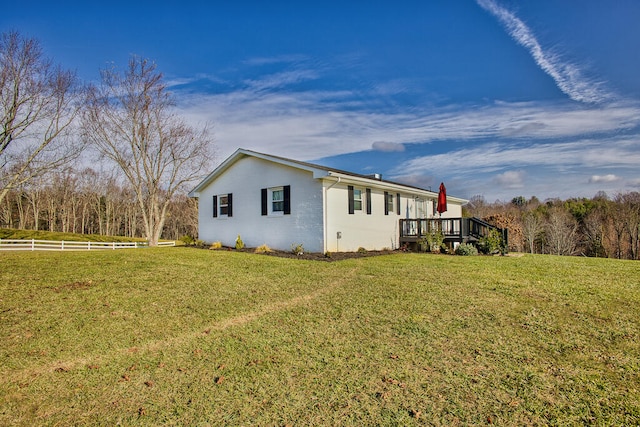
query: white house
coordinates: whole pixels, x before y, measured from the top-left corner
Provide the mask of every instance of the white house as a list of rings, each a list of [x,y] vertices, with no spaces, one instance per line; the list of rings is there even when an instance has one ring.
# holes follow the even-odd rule
[[[438,193],[419,188],[383,180],[378,176],[367,176],[243,149],[239,149],[222,163],[188,194],[198,199],[199,239],[208,242],[220,241],[225,246],[233,246],[239,234],[247,247],[255,247],[265,244],[274,249],[288,250],[301,243],[307,252],[322,252],[355,251],[362,247],[368,250],[395,249],[399,247],[400,231],[400,219],[441,217],[436,211]],[[462,216],[462,205],[468,201],[447,195],[447,210],[441,218],[458,218]]]

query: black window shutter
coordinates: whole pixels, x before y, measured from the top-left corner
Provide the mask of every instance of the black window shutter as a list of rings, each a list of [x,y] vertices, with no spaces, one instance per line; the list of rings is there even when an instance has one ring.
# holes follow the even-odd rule
[[[350,185],[348,187],[348,213],[350,214],[354,214],[354,187]]]
[[[291,213],[290,192],[290,186],[288,185],[283,187],[284,199],[284,215],[285,213],[287,215]]]
[[[371,194],[371,190],[372,189],[368,188],[366,190],[366,213],[370,215],[372,212]]]
[[[401,213],[401,212],[400,193],[397,193],[396,196],[396,210],[398,215],[402,214]]]
[[[228,199],[228,217],[232,217],[232,193],[230,193],[227,195]]]
[[[388,204],[389,198],[389,193],[385,191],[384,194],[384,201],[385,211],[384,209],[385,215],[387,215],[389,214],[389,202]]]
[[[261,188],[261,205],[262,213],[260,213],[264,216],[268,214],[268,192],[267,188],[263,188],[262,190]]]
[[[217,197],[215,194],[213,197],[213,216],[215,219],[218,215],[218,208]]]

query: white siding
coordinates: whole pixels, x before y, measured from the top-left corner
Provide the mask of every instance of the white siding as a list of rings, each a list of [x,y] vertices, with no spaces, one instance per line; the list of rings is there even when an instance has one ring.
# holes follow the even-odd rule
[[[327,190],[327,251],[343,252],[355,251],[362,247],[368,250],[380,250],[386,248],[394,249],[398,248],[399,232],[399,219],[403,217],[402,208],[399,216],[396,211],[395,192],[390,191],[394,198],[394,209],[385,216],[384,190],[360,185],[353,186],[362,190],[362,210],[355,210],[353,214],[349,214],[348,184],[339,183]],[[371,214],[367,214],[366,205],[366,188],[371,188]],[[405,199],[401,197],[401,207],[405,207]],[[328,187],[333,183],[327,181],[324,186]],[[341,237],[337,238],[339,232]]]
[[[266,244],[273,249],[290,250],[293,244],[302,244],[307,251],[316,252],[323,252],[322,188],[319,180],[314,179],[311,172],[285,166],[253,157],[242,157],[199,193],[199,239],[208,242],[220,241],[224,246],[234,246],[238,234],[248,248]],[[261,216],[261,189],[289,185],[291,190],[291,215]],[[233,193],[232,217],[213,217],[213,195]]]
[[[399,236],[398,229],[398,221],[400,217],[394,211],[384,216],[384,190],[372,189],[371,195],[372,215],[367,215],[366,210],[366,194],[363,194],[363,210],[348,214],[348,185],[339,183],[327,191],[327,251],[344,252],[355,251],[362,247],[368,250],[377,250],[385,248],[397,248]],[[339,231],[342,238],[336,238]],[[364,191],[365,187],[356,186]]]
[[[461,218],[462,216],[462,205],[449,202],[447,204],[447,211],[442,214],[442,218]],[[438,217],[438,215],[435,216]]]
[[[327,216],[326,250],[340,252],[357,251],[361,246],[367,250],[395,249],[399,248],[399,220],[406,218],[424,218],[439,217],[439,214],[433,215],[433,207],[436,203],[437,193],[433,199],[427,198],[423,195],[400,192],[400,213],[397,212],[396,199],[399,191],[391,189],[386,190],[393,196],[393,208],[385,216],[385,209],[384,188],[377,188],[363,184],[353,184],[354,188],[359,188],[363,191],[362,204],[362,210],[355,210],[353,214],[349,214],[348,183],[325,180]],[[441,218],[462,217],[461,205],[448,202],[448,211],[443,214]],[[366,207],[366,188],[371,188],[371,214],[367,214]]]

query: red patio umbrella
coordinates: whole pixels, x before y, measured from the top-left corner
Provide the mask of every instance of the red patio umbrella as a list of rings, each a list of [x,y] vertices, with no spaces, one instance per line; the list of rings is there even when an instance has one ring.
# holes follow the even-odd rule
[[[444,212],[447,211],[447,207],[446,190],[444,183],[441,183],[439,189],[438,199],[437,204],[437,211],[440,215]]]

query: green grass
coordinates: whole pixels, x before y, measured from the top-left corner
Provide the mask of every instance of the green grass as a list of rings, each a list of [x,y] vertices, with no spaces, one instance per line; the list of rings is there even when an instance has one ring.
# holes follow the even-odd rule
[[[225,251],[209,251],[186,248],[60,253],[0,253],[0,425],[470,425],[490,423],[500,425],[638,425],[640,418],[640,266],[638,262],[569,257],[537,256],[509,257],[463,257],[417,254],[401,254],[325,263]]]

